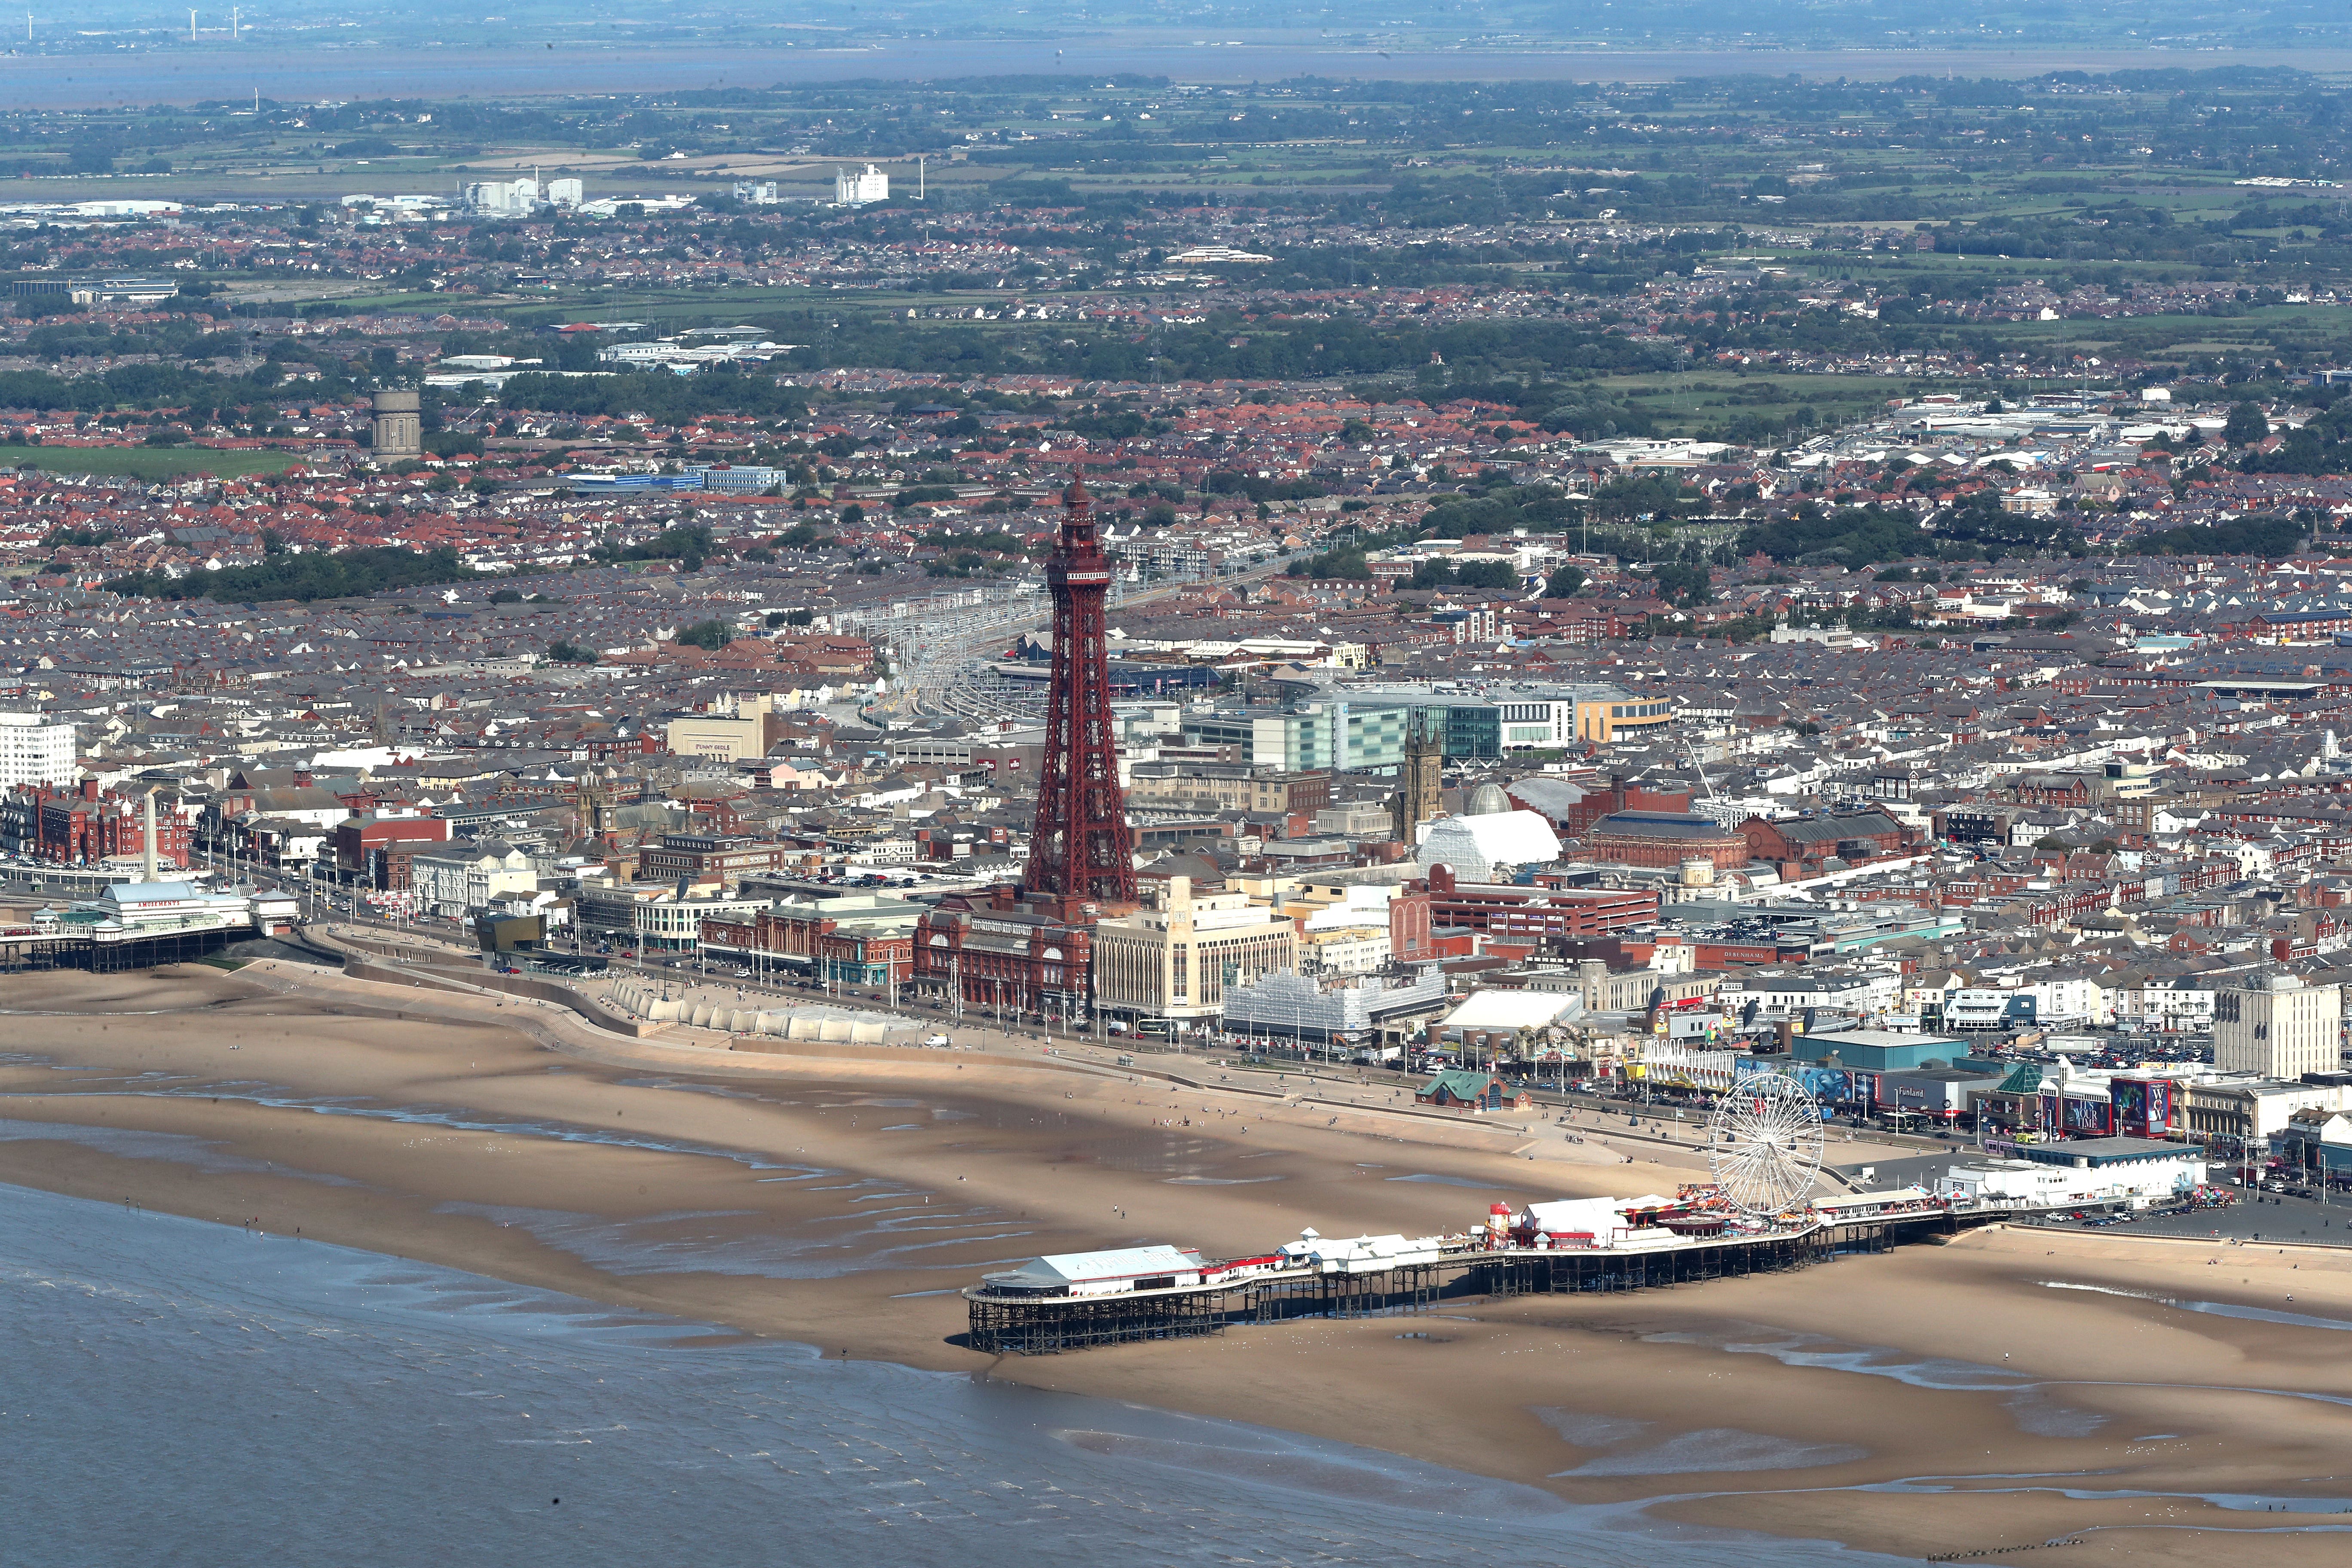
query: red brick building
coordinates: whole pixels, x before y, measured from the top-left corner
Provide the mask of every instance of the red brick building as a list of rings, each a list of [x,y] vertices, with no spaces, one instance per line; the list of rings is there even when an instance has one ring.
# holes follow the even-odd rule
[[[1586,857],[1594,860],[1653,868],[1675,868],[1692,858],[1706,859],[1717,870],[1744,866],[1751,858],[1747,837],[1707,817],[1683,812],[1625,809],[1598,818],[1582,837]]]
[[[1843,868],[1925,853],[1924,835],[1880,811],[1870,809],[1845,813],[1814,813],[1786,819],[1748,818],[1738,829],[1748,845],[1751,858],[1775,863],[1785,880],[1810,878]]]
[[[863,925],[855,918],[865,910],[839,911],[850,915],[846,921],[819,908],[757,911],[751,921],[702,921],[701,942],[707,951],[743,956],[771,955],[836,983],[878,986],[908,984],[913,977],[914,940],[910,931]]]
[[[1588,938],[1608,935],[1654,921],[1658,917],[1658,898],[1654,892],[1601,889],[1552,889],[1507,884],[1458,883],[1449,867],[1431,867],[1428,887],[1433,923],[1496,935],[1546,938]]]
[[[742,837],[717,834],[663,834],[656,844],[640,849],[638,879],[674,883],[680,879],[699,881],[714,877],[731,889],[745,876],[784,872],[800,865],[807,852],[798,846]]]
[[[21,822],[23,852],[39,859],[59,864],[88,865],[107,859],[138,858],[147,850],[143,796],[100,790],[95,780],[70,786],[31,785],[18,790],[11,811]],[[159,809],[156,815],[155,848],[158,864],[184,869],[192,862],[193,829],[176,810]]]
[[[1560,837],[1581,838],[1600,818],[1622,812],[1689,813],[1693,799],[1686,790],[1656,789],[1622,774],[1613,774],[1605,787],[1571,786],[1545,778],[1524,779],[1507,791],[1514,805],[1544,816]],[[1580,798],[1564,800],[1573,788]]]
[[[586,761],[599,765],[621,763],[661,754],[666,749],[662,737],[650,730],[630,735],[598,734],[581,737],[574,749],[586,752]]]
[[[1391,960],[1399,962],[1427,960],[1439,956],[1433,935],[1434,923],[1432,897],[1426,882],[1414,881],[1391,898],[1388,908]]]
[[[1091,903],[1066,908],[1051,894],[1026,894],[1008,884],[974,893],[949,895],[923,916],[916,931],[913,972],[917,987],[941,997],[961,994],[966,1007],[1001,1009],[1009,1015],[1064,1017],[1077,1016],[1090,997],[1092,921],[1107,909]]]
[[[345,882],[364,881],[383,889],[387,888],[381,851],[398,844],[415,847],[450,840],[450,823],[436,816],[385,816],[370,815],[351,817],[336,825],[333,834],[333,858],[338,879]]]

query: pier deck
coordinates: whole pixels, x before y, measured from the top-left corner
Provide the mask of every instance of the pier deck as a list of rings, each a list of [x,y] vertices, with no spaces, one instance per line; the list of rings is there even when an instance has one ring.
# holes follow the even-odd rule
[[[197,961],[219,952],[227,944],[255,934],[249,927],[215,924],[158,931],[94,934],[78,929],[54,931],[0,931],[0,972],[75,968],[101,973],[118,973]]]
[[[1214,1335],[1235,1324],[1265,1324],[1303,1318],[1345,1318],[1422,1312],[1450,1298],[1646,1289],[1801,1268],[1843,1254],[1883,1252],[1897,1245],[2041,1213],[2015,1207],[1937,1208],[1829,1221],[1759,1235],[1681,1239],[1670,1244],[1627,1247],[1465,1249],[1437,1259],[1365,1272],[1343,1272],[1315,1267],[1267,1270],[1230,1280],[1087,1296],[1029,1294],[967,1288],[970,1347],[990,1353],[1042,1354],[1143,1341]]]

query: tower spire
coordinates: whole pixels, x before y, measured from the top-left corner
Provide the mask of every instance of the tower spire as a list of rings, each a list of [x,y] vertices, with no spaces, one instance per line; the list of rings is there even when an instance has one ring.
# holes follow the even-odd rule
[[[1408,714],[1405,752],[1397,791],[1391,798],[1392,837],[1411,850],[1416,843],[1418,826],[1437,816],[1443,790],[1443,744],[1418,713]]]
[[[1053,602],[1053,658],[1045,747],[1024,890],[1070,899],[1133,903],[1138,897],[1133,856],[1118,770],[1117,743],[1106,658],[1105,598],[1111,576],[1082,476],[1076,476],[1063,496],[1064,520],[1045,575]]]

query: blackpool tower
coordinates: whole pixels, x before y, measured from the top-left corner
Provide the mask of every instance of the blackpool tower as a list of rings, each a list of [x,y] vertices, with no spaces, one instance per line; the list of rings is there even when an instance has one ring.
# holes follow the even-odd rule
[[[1079,477],[1063,494],[1065,512],[1057,545],[1045,571],[1053,602],[1053,658],[1045,747],[1032,841],[1023,885],[1025,891],[1070,900],[1130,904],[1137,901],[1137,882],[1118,763],[1106,651],[1105,601],[1113,568],[1103,552],[1087,491]]]

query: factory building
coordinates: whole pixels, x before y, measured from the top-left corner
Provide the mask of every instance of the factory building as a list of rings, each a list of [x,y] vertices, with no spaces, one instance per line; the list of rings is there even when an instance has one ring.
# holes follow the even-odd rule
[[[507,181],[477,182],[464,186],[463,202],[467,210],[481,216],[499,217],[521,217],[532,215],[544,205],[578,209],[584,202],[583,182],[576,178],[557,179],[542,184],[535,175]]]
[[[869,163],[861,171],[837,170],[835,203],[839,205],[854,206],[888,201],[889,197],[889,176]]]

